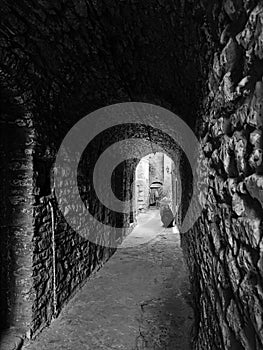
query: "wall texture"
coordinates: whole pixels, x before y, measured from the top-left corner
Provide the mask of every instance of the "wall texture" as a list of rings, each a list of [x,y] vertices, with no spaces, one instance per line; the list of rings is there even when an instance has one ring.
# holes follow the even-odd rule
[[[136,168],[136,172],[135,177],[136,175],[135,189],[136,211],[138,213],[145,211],[149,206],[149,186],[150,188],[149,179],[149,157],[147,156],[141,159]]]
[[[200,178],[205,174],[209,185],[207,196],[204,200],[204,210],[202,216],[192,230],[182,237],[183,244],[187,256],[195,298],[197,327],[194,349],[239,349],[263,349],[263,326],[262,322],[263,306],[263,289],[262,278],[263,274],[262,255],[262,220],[263,216],[262,205],[262,151],[263,83],[262,79],[263,69],[263,43],[262,39],[263,27],[263,3],[254,1],[236,1],[226,0],[216,12],[210,12],[210,25],[207,39],[214,37],[213,59],[209,66],[208,83],[209,91],[204,102],[203,113],[198,130],[205,155],[202,167],[199,168]]]
[[[32,148],[34,133],[31,116],[21,105],[19,99],[14,100],[13,95],[1,88],[0,138],[0,199],[0,233],[1,237],[0,242],[0,325],[1,329],[8,327],[15,324],[22,328],[25,324],[25,329],[30,326],[32,315],[32,311],[28,306],[32,301],[31,289],[32,253],[30,246],[33,235],[33,171]],[[10,90],[13,88],[12,81],[8,81]]]

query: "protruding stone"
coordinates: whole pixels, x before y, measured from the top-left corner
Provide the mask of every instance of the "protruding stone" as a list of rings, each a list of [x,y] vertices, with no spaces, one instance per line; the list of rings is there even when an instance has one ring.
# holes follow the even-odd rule
[[[263,207],[263,176],[262,176],[254,174],[245,179],[245,182],[244,180],[247,189],[252,198],[255,198],[260,202],[262,207]]]
[[[247,141],[245,137],[242,132],[235,132],[234,135],[234,139],[235,155],[237,167],[239,173],[245,173],[246,171],[246,153]]]
[[[216,192],[221,201],[224,201],[225,193],[225,183],[222,177],[218,176],[217,175],[214,179],[214,184]]]
[[[211,130],[213,134],[213,136],[218,137],[224,134],[225,134],[229,133],[230,129],[231,121],[230,123],[230,118],[220,117],[222,118],[217,119],[215,123],[212,127]]]
[[[257,248],[259,244],[261,237],[261,220],[258,216],[258,212],[256,212],[252,206],[251,201],[250,203],[249,198],[247,198],[246,209],[246,214],[239,218],[246,235],[245,244],[249,243],[250,247]]]
[[[246,209],[244,199],[243,199],[236,193],[234,193],[232,200],[232,204],[234,212],[239,216],[243,215],[244,214]]]
[[[221,78],[222,74],[222,70],[223,72],[220,61],[220,57],[218,53],[215,53],[214,55],[213,66],[213,70],[217,77],[220,78]]]
[[[235,260],[233,255],[232,254],[227,258],[228,262],[228,267],[231,279],[231,283],[234,289],[234,291],[236,291],[238,290],[238,286],[240,282],[241,276],[240,272],[238,268],[236,260]]]
[[[234,88],[234,83],[232,79],[231,72],[227,72],[224,76],[221,84],[220,85],[220,90],[223,92],[225,101],[228,102],[233,101],[237,96],[236,92]]]
[[[253,84],[253,80],[251,76],[249,75],[245,77],[237,84],[236,91],[238,95],[244,94],[242,95],[248,95],[252,88]]]
[[[224,122],[224,118],[219,118],[212,127],[211,130],[214,137],[216,137],[220,136],[224,134],[224,128],[223,124]]]
[[[262,165],[263,167],[262,160],[262,151],[261,149],[257,149],[253,151],[249,159],[249,165],[253,168],[257,170],[255,171],[259,171],[262,170]]]
[[[255,86],[254,94],[253,95],[250,106],[250,112],[248,116],[248,123],[254,126],[263,126],[263,83],[260,81],[258,81]]]
[[[236,38],[237,42],[241,45],[247,50],[248,50],[252,49],[255,53],[260,59],[263,57],[262,54],[262,31],[261,31],[263,11],[263,5],[261,1],[251,12],[248,20],[246,26],[243,31],[236,36]],[[255,43],[255,51],[253,50],[253,46]]]
[[[211,226],[211,232],[213,240],[213,242],[216,252],[218,253],[221,247],[221,242],[220,233],[216,224],[212,223]]]
[[[250,139],[249,139],[251,144],[257,149],[262,149],[262,131],[260,130],[257,130],[253,131],[250,135]]]
[[[222,160],[225,171],[230,177],[237,177],[238,172],[237,171],[234,153],[232,152],[233,150],[233,139],[225,135],[222,140],[220,151],[220,159]]]
[[[209,142],[208,142],[204,145],[203,150],[206,155],[211,155],[212,151],[213,151],[212,144]]]
[[[263,309],[258,300],[255,298],[253,301],[253,313],[258,332],[261,333],[261,337],[263,337],[263,319],[262,317],[263,313]]]
[[[215,149],[212,154],[211,157],[211,158],[213,161],[214,165],[217,165],[217,167],[220,163],[219,151],[216,149]]]
[[[237,189],[237,179],[233,178],[229,178],[226,182],[226,187],[228,190],[229,195],[233,196],[236,193]]]
[[[237,192],[243,194],[247,194],[247,192],[246,187],[244,182],[239,182],[236,189],[237,189]]]
[[[224,68],[225,72],[227,72],[232,71],[236,63],[237,65],[238,61],[238,45],[234,39],[232,38],[230,38],[227,44],[223,50],[220,56],[220,63]]]
[[[210,95],[213,96],[215,95],[218,89],[219,83],[219,79],[212,71],[209,75],[208,82],[208,87],[210,91]]]
[[[243,31],[236,36],[236,39],[239,44],[243,46],[243,48],[247,50],[251,44],[253,36],[253,33],[247,26]]]

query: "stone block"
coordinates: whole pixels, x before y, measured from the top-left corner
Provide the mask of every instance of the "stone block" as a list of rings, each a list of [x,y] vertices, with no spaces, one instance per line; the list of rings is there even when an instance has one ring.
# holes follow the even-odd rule
[[[235,192],[232,198],[232,204],[233,210],[238,216],[242,216],[245,213],[246,209],[245,202],[243,198],[236,193]]]
[[[258,81],[256,84],[250,106],[250,112],[247,119],[248,123],[256,127],[260,127],[263,126],[263,85],[262,81]]]
[[[263,208],[263,176],[255,174],[253,174],[245,179],[244,181],[247,189],[252,198],[256,198],[260,203]]]
[[[239,174],[243,173],[245,174],[247,170],[247,163],[246,159],[247,151],[247,142],[246,138],[242,132],[235,132],[233,136],[234,142],[234,146],[236,163]]]
[[[232,255],[232,258],[228,258],[227,262],[229,274],[230,279],[232,287],[234,291],[235,292],[239,291],[238,290],[241,279],[241,274],[240,272],[235,258]]]
[[[250,136],[249,140],[252,145],[257,149],[262,149],[262,130],[254,130],[250,135]]]
[[[237,42],[232,38],[230,38],[223,50],[220,56],[220,66],[223,67],[223,68],[225,72],[228,72],[232,71],[235,67],[235,65],[239,63],[239,59],[240,55],[239,48]]]
[[[237,84],[236,88],[236,92],[238,95],[242,95],[246,96],[250,93],[253,88],[254,84],[254,79],[252,76],[248,75],[247,75]],[[244,108],[243,106],[240,108]]]
[[[255,149],[251,154],[249,158],[249,164],[252,168],[256,170],[257,173],[261,173],[263,169],[262,158],[262,150],[260,149]]]
[[[230,177],[237,177],[238,173],[235,157],[234,153],[233,152],[233,138],[231,138],[225,135],[222,139],[220,150],[220,159],[222,160],[225,172]]]
[[[235,89],[235,85],[231,72],[227,72],[224,76],[221,83],[219,87],[219,91],[221,92],[223,99],[226,102],[230,102],[234,101],[237,96]]]

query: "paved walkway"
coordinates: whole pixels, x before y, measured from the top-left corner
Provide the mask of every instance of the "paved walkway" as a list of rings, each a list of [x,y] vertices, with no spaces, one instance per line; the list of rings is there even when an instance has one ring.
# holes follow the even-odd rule
[[[192,310],[187,301],[189,297],[187,274],[180,247],[180,238],[178,233],[173,233],[173,229],[164,229],[161,224],[159,213],[152,210],[145,214],[141,214],[139,218],[139,224],[123,244],[124,249],[119,249],[103,268],[95,274],[69,303],[50,327],[44,330],[35,341],[25,345],[22,350],[113,350],[190,350],[189,338],[193,315]]]

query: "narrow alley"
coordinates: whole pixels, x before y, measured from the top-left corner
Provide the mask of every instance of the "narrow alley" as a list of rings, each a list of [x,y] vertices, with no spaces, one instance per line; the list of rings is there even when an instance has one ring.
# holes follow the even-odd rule
[[[149,349],[186,350],[190,349],[190,338],[193,314],[190,304],[188,278],[180,246],[180,235],[174,228],[162,228],[159,211],[155,209],[139,215],[138,224],[131,234],[126,238],[118,250],[105,266],[89,279],[82,289],[68,304],[61,313],[59,317],[32,342],[24,345],[23,350],[51,350],[55,349],[80,350],[106,350],[110,349],[133,350]]]
[[[257,0],[34,0],[0,0],[0,350],[263,350],[263,1]]]

